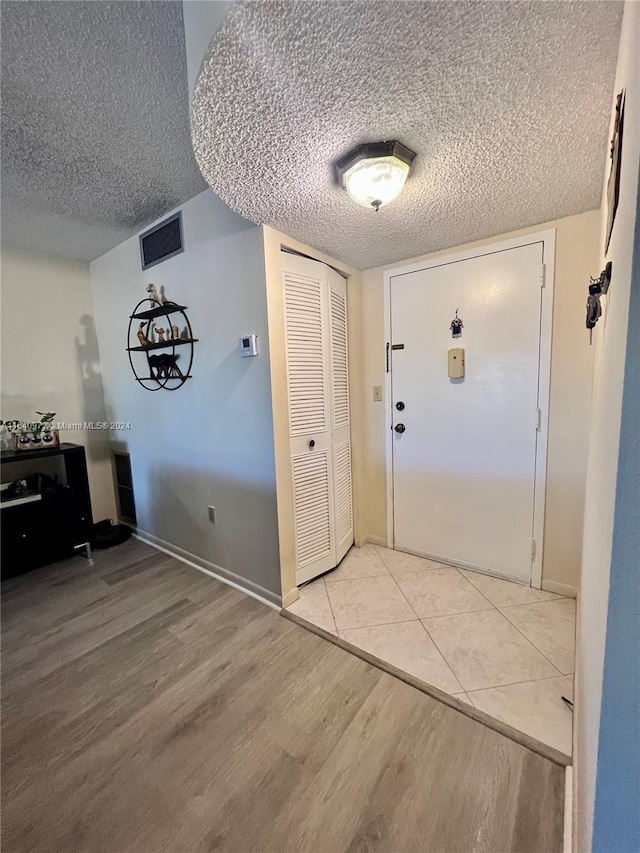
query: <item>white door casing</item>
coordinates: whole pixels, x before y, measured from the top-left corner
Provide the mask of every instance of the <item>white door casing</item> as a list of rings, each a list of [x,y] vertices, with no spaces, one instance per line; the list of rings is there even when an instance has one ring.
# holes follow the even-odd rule
[[[545,232],[389,272],[385,276],[385,309],[389,351],[386,398],[387,402],[388,541],[391,546],[540,586],[544,519],[554,245],[555,232]],[[466,374],[464,381],[447,378],[447,350],[456,347],[465,348]],[[462,339],[452,339],[449,325],[457,307],[464,324]],[[407,431],[399,434],[392,428],[402,421]],[[401,413],[394,408],[399,399],[407,406]],[[404,349],[391,350],[391,345],[404,344]]]
[[[353,542],[350,429],[347,348],[346,281],[333,270],[316,261],[283,252],[282,257],[291,457],[293,486],[296,562],[296,582],[300,584],[336,566]]]

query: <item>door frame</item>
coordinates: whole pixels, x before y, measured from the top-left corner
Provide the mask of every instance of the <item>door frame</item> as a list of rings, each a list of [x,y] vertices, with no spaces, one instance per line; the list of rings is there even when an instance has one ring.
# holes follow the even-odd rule
[[[418,262],[385,271],[383,277],[385,350],[388,361],[385,365],[385,407],[387,506],[387,547],[394,548],[394,493],[392,425],[393,415],[391,359],[391,279],[396,276],[430,269],[530,245],[542,243],[543,269],[540,327],[540,338],[537,405],[541,412],[540,422],[537,436],[534,481],[534,505],[532,535],[535,545],[531,570],[531,586],[540,589],[542,582],[542,568],[544,545],[544,529],[547,465],[553,310],[554,297],[556,229],[548,229],[514,238],[446,254],[439,254]]]

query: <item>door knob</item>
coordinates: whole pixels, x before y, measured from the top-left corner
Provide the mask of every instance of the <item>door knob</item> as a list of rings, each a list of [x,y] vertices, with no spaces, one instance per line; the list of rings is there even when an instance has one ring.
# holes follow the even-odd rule
[[[315,439],[314,441],[313,439],[309,441],[308,445],[310,449],[313,449],[315,446]]]
[[[404,402],[400,401],[399,400],[396,404],[396,408],[398,411],[402,411],[405,409],[405,405]]]
[[[397,433],[404,433],[406,430],[405,424],[399,423],[394,428]]]

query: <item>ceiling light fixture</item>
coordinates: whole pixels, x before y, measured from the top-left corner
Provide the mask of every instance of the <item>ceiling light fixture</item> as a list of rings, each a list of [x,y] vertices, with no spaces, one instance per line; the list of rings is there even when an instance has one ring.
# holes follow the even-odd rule
[[[396,141],[362,144],[337,161],[336,165],[341,184],[355,202],[365,207],[372,207],[376,210],[394,200],[401,193],[409,173],[416,153]]]

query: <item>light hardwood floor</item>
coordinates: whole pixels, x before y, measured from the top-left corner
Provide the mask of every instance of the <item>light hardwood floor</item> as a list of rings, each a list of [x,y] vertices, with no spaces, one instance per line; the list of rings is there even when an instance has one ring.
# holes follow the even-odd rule
[[[193,853],[203,851],[298,853],[440,853],[562,851],[564,769],[285,619],[258,602],[134,540],[113,550],[96,554],[93,568],[77,557],[3,584],[2,850],[6,853]]]

